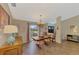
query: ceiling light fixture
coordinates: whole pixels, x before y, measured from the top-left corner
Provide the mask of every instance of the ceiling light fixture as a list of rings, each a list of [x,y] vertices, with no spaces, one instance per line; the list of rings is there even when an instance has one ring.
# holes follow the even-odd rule
[[[39,27],[39,37],[41,35],[42,31],[42,29],[45,24],[44,21],[43,23],[41,17],[42,19],[42,15],[40,15],[40,20],[41,21],[37,22],[37,24]]]
[[[41,17],[42,19],[42,15],[40,15],[40,21],[36,23],[38,24],[36,25],[43,26],[45,24],[44,21],[43,23]]]
[[[16,3],[11,3],[12,7],[16,7]]]

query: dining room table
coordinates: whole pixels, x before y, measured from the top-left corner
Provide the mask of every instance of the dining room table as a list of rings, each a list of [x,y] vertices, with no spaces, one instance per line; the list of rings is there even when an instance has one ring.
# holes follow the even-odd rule
[[[31,38],[35,41],[35,43],[39,48],[43,48],[42,47],[44,44],[44,37],[42,36],[36,36]]]

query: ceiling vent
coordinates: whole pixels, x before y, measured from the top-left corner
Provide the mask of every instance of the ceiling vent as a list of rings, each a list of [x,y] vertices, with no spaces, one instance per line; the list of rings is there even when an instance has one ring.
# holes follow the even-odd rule
[[[11,3],[12,7],[16,7],[16,3]]]

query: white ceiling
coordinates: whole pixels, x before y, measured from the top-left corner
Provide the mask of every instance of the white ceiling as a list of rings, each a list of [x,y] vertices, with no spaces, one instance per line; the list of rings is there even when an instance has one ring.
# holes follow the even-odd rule
[[[40,17],[40,15],[42,15],[41,19],[43,19],[41,20],[49,23],[54,23],[56,19],[57,16],[62,16],[62,20],[64,20],[70,17],[72,17],[78,15],[79,15],[79,3],[69,3],[71,4],[65,3],[16,3],[16,7],[14,7],[10,4],[8,4],[10,8],[12,15],[14,18],[22,20],[33,21],[35,22],[36,20],[36,22],[39,21]]]

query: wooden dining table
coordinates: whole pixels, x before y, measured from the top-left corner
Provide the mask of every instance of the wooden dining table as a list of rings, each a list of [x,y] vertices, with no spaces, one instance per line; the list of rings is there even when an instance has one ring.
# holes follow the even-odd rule
[[[45,39],[43,37],[35,36],[36,37],[32,37],[34,41],[41,41]]]
[[[41,48],[44,44],[44,38],[42,37],[37,36],[32,38],[35,42],[38,47]]]
[[[48,35],[46,36],[36,36],[32,38],[35,42],[37,46],[49,45],[51,41],[52,43],[53,41],[53,37],[52,37]]]

